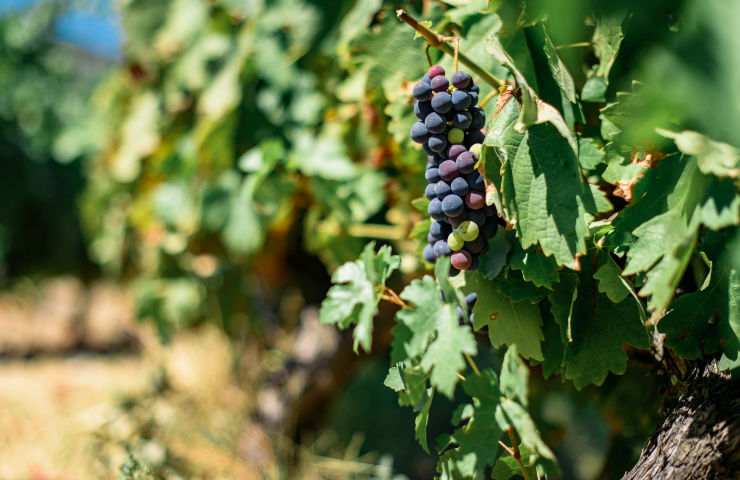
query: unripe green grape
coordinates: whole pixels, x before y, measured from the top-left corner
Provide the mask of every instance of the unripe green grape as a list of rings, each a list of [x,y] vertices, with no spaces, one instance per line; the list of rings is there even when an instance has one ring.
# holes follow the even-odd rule
[[[473,153],[479,158],[481,157],[481,150],[482,146],[480,143],[476,143],[470,147],[469,151]]]
[[[464,139],[464,131],[461,129],[457,128],[453,128],[449,131],[448,135],[448,139],[449,143],[454,144],[461,143]]]
[[[456,232],[453,232],[448,235],[447,241],[449,248],[453,251],[457,251],[463,248],[464,244],[464,240],[461,238],[460,234]]]
[[[457,229],[457,233],[462,240],[469,242],[474,240],[478,237],[479,233],[479,228],[477,224],[469,220],[466,220],[459,225]]]

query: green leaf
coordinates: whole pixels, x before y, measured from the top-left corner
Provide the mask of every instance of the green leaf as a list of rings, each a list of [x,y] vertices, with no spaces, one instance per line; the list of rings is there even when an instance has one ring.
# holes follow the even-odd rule
[[[510,298],[512,302],[528,301],[530,303],[536,303],[548,295],[548,290],[544,289],[524,280],[520,271],[508,270],[506,275],[500,275],[497,280],[496,284],[500,293]]]
[[[573,79],[562,60],[558,55],[555,46],[550,38],[544,25],[542,25],[542,30],[544,34],[544,43],[543,48],[547,59],[551,74],[567,100],[572,103],[576,103],[576,96],[574,83]]]
[[[507,351],[503,360],[500,380],[501,392],[505,397],[516,400],[524,406],[528,406],[528,381],[529,371],[527,366],[521,359],[518,354],[516,345],[512,345]]]
[[[415,419],[415,438],[426,452],[429,453],[427,438],[427,429],[429,418],[429,414],[432,402],[433,394],[434,390],[430,387],[427,391],[423,401],[423,405],[420,409]]]
[[[571,326],[571,339],[566,346],[564,358],[565,376],[574,381],[575,386],[579,389],[590,383],[601,385],[609,371],[620,375],[626,371],[628,357],[621,346],[626,343],[638,348],[649,348],[650,338],[641,321],[639,308],[631,298],[615,304],[604,295],[595,291],[592,287],[594,281],[589,268],[579,273],[579,281],[577,295],[572,307]]]
[[[474,328],[478,330],[487,324],[491,343],[495,347],[505,344],[509,346],[516,344],[519,352],[523,357],[538,360],[543,360],[540,343],[544,336],[541,329],[542,321],[538,307],[528,302],[522,302],[514,303],[507,297],[499,293],[494,282],[486,280],[477,272],[465,272],[465,285],[463,289],[466,293],[475,292],[479,295],[473,310],[474,316]]]
[[[558,266],[553,257],[547,257],[537,251],[532,247],[524,250],[518,242],[514,242],[513,252],[510,259],[510,265],[512,269],[521,270],[524,280],[531,282],[536,286],[551,289],[553,284],[559,281],[559,277]]]
[[[593,170],[599,165],[605,162],[605,152],[597,147],[597,146],[592,138],[587,138],[579,137],[578,141],[579,143],[579,151],[578,160],[581,167],[588,170]]]
[[[462,355],[464,353],[471,355],[477,354],[477,345],[472,333],[469,328],[458,325],[456,309],[450,305],[445,305],[437,318],[437,336],[429,346],[421,361],[421,365],[424,370],[430,373],[431,384],[448,397],[452,398],[455,386],[458,381],[457,373],[465,369],[465,361]]]
[[[698,132],[693,131],[673,132],[662,129],[655,130],[661,135],[674,140],[679,150],[684,153],[696,157],[700,171],[705,174],[713,174],[719,177],[728,177],[736,179],[740,171],[740,152],[734,147],[726,143],[717,142]]]
[[[492,472],[492,480],[507,480],[516,475],[521,475],[521,470],[516,459],[510,455],[506,454],[507,455],[501,455],[497,460]],[[527,447],[523,444],[518,446],[521,461],[524,465],[528,475],[531,479],[537,477],[535,466],[531,457],[531,453]]]
[[[397,392],[404,391],[406,388],[401,372],[403,367],[401,363],[401,365],[394,365],[390,367],[387,375],[384,381],[384,385],[393,390]]]
[[[578,152],[577,143],[567,124],[560,113],[556,108],[540,99],[529,84],[524,76],[516,67],[511,57],[504,49],[498,38],[494,35],[488,38],[487,45],[487,52],[513,73],[522,94],[522,107],[518,120],[514,126],[514,130],[521,133],[529,126],[550,122],[555,128],[567,141],[574,154]]]
[[[526,446],[531,450],[532,460],[547,473],[558,473],[557,462],[553,453],[542,439],[534,423],[529,414],[523,406],[511,399],[505,398],[500,401],[500,409],[508,423],[513,426],[521,439],[521,443]],[[507,427],[504,425],[500,425],[502,429]],[[499,414],[498,418],[502,418]]]
[[[594,53],[600,61],[598,65],[591,69],[581,93],[581,100],[587,102],[604,102],[608,81],[609,74],[617,55],[623,36],[621,25],[625,18],[625,13],[616,11],[599,15],[597,19],[592,42],[594,46]]]
[[[501,271],[506,264],[507,260],[507,256],[512,244],[508,241],[504,232],[500,232],[489,240],[489,251],[484,255],[480,257],[478,271],[485,277],[491,279],[495,278]]]
[[[437,319],[444,306],[439,294],[439,289],[434,279],[429,276],[425,276],[420,280],[413,280],[400,294],[401,298],[413,304],[415,308],[405,308],[399,311],[396,316],[397,321],[405,326],[411,334],[410,339],[405,342],[404,347],[407,358],[419,357],[424,353],[434,335],[437,323]]]
[[[617,265],[610,259],[600,267],[594,275],[594,279],[598,281],[598,288],[599,292],[606,294],[609,299],[614,303],[618,303],[625,299],[631,293],[624,283],[625,281],[621,276],[621,271]]]
[[[335,323],[340,329],[345,329],[352,325],[356,325],[353,333],[354,341],[354,350],[358,353],[358,347],[362,346],[365,351],[369,352],[371,348],[373,325],[373,317],[378,311],[377,305],[380,299],[380,293],[387,279],[400,265],[400,257],[392,255],[390,246],[383,246],[375,253],[375,242],[370,242],[366,246],[358,260],[346,263],[338,268],[332,276],[332,281],[335,285],[330,288],[326,298],[322,303],[319,314],[320,322],[326,324]]]

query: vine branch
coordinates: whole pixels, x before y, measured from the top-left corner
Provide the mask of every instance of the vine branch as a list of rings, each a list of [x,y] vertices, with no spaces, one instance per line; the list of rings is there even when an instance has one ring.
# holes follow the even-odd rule
[[[449,44],[445,37],[433,31],[421,23],[403,9],[396,10],[396,12],[399,19],[413,28],[422,35],[430,46],[440,49],[445,53],[454,57],[456,50],[453,46]],[[457,52],[459,61],[468,67],[473,72],[485,81],[495,88],[497,88],[506,83],[476,63],[462,52]]]

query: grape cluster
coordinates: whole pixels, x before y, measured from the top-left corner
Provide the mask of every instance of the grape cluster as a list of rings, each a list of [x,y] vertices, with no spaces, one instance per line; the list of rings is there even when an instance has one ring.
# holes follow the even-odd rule
[[[426,261],[433,263],[441,256],[451,256],[450,274],[454,276],[462,270],[477,270],[479,256],[487,252],[489,239],[495,235],[497,228],[497,219],[495,207],[486,205],[484,179],[475,167],[478,157],[475,152],[480,152],[480,145],[486,137],[481,130],[485,124],[485,112],[477,106],[479,87],[466,72],[458,71],[452,75],[450,84],[442,67],[435,64],[413,89],[414,111],[419,120],[411,126],[410,135],[415,142],[420,143],[427,156],[425,177],[428,183],[424,194],[430,200],[428,211],[433,221],[430,227],[423,255]]]

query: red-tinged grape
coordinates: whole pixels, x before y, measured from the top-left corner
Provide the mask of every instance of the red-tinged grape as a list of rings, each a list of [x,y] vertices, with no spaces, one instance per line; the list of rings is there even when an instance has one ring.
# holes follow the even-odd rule
[[[461,144],[453,144],[448,147],[446,154],[446,158],[452,160],[456,160],[458,156],[468,150]]]
[[[470,253],[464,250],[460,250],[455,252],[451,256],[451,263],[456,269],[461,270],[465,270],[469,268],[472,262],[472,258]]]
[[[475,169],[475,165],[478,161],[477,156],[473,153],[468,151],[461,154],[457,157],[456,162],[457,166],[461,173],[466,174],[472,173]]]
[[[445,71],[443,67],[439,65],[434,65],[432,66],[431,66],[427,74],[430,79],[432,79],[438,76],[443,76],[445,75]]]
[[[468,208],[472,210],[476,210],[481,209],[485,206],[485,198],[484,193],[476,190],[471,190],[465,197],[465,202]]]
[[[446,160],[439,164],[438,168],[440,177],[445,181],[450,182],[461,175],[459,171],[455,161],[450,160]]]

